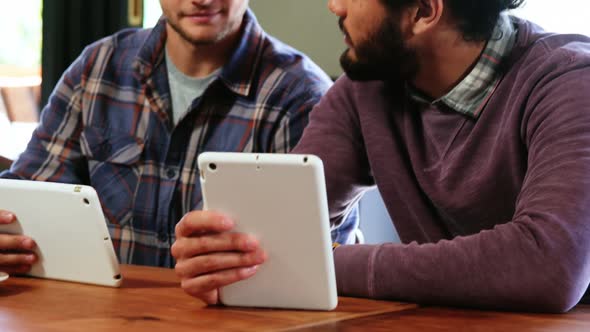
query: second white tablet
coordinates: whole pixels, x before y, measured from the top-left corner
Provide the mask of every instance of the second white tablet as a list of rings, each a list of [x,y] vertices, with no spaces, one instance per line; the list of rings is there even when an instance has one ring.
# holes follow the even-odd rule
[[[32,267],[28,275],[36,277],[117,287],[121,285],[122,279],[117,258],[115,254],[96,191],[90,186],[32,181],[0,179],[0,209],[10,211],[16,215],[18,221],[7,225],[0,225],[0,233],[27,235],[35,240],[37,244],[36,253],[40,259]]]
[[[257,237],[269,257],[252,278],[221,288],[221,301],[227,305],[320,310],[331,310],[337,306],[337,297],[323,166],[318,157],[307,155],[231,153],[208,152],[200,155],[198,161],[201,174],[201,182],[205,209],[218,211],[227,214],[237,222],[235,231],[251,234]]]

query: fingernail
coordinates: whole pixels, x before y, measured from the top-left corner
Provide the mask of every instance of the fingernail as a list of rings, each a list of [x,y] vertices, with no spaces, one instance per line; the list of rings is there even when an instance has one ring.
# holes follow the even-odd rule
[[[258,265],[255,265],[255,266],[244,268],[243,271],[244,275],[246,275],[246,276],[254,274],[257,270],[258,269]]]
[[[268,259],[268,254],[267,256],[266,252],[262,251],[258,258],[259,258],[259,259],[261,263],[267,261]]]
[[[256,240],[252,238],[248,238],[246,241],[245,245],[245,249],[247,250],[251,250],[257,247],[257,242]]]
[[[28,263],[34,263],[36,259],[36,256],[34,255],[27,255],[26,258],[25,258]]]
[[[10,222],[13,220],[14,216],[12,213],[5,211],[0,211],[0,222]]]
[[[234,226],[234,222],[230,218],[224,217],[221,222],[224,227],[226,228],[230,228]]]
[[[23,247],[25,247],[25,249],[33,249],[35,246],[35,244],[33,240],[29,238],[25,238],[21,243],[22,243]]]

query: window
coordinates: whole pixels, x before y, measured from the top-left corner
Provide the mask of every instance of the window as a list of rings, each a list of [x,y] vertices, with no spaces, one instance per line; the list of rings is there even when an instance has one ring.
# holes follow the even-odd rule
[[[143,24],[144,28],[150,28],[155,26],[162,13],[160,3],[158,0],[144,0],[144,11]]]
[[[2,31],[2,36],[3,46],[0,50],[0,85],[19,85],[40,84],[40,78],[42,22],[41,10],[42,0],[30,0],[28,1],[4,1],[0,2],[0,31]]]
[[[527,19],[541,26],[547,31],[563,33],[575,33],[584,34],[590,36],[590,25],[588,21],[590,9],[590,1],[586,0],[561,0],[557,2],[553,0],[528,0],[524,5],[513,12],[517,16]]]
[[[25,1],[0,1],[0,31],[2,31],[2,38],[3,46],[0,50],[0,121],[4,126],[9,122],[15,121],[36,122],[38,118],[38,113],[40,100],[41,68],[42,8],[42,0],[29,0]],[[3,126],[0,131],[7,131]]]
[[[10,160],[16,158],[26,145],[38,120],[38,114],[40,98],[41,71],[42,5],[42,0],[29,0],[25,1],[0,1],[0,30],[2,34],[2,46],[0,50],[0,157]]]

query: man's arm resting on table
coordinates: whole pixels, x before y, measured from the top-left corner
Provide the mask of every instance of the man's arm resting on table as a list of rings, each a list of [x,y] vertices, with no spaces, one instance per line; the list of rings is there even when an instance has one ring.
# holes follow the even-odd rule
[[[532,311],[564,312],[575,306],[586,290],[590,281],[590,148],[590,99],[587,93],[590,89],[590,80],[577,80],[575,92],[564,93],[563,89],[569,89],[566,83],[573,81],[565,74],[550,83],[545,90],[552,93],[531,97],[531,104],[536,105],[526,123],[525,143],[528,149],[528,170],[516,204],[516,210],[512,220],[474,235],[441,241],[435,244],[386,244],[375,246],[341,246],[334,251],[339,294],[374,298],[405,300],[423,303]]]

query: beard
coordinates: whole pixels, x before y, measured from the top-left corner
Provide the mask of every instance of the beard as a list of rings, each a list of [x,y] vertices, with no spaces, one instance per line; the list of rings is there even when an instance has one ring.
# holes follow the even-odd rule
[[[193,45],[198,46],[211,45],[216,43],[224,39],[229,33],[229,31],[223,31],[213,36],[203,37],[193,37],[178,24],[179,23],[168,18],[167,22],[173,30],[177,32],[181,38]]]
[[[407,46],[404,41],[399,22],[392,18],[383,22],[377,31],[372,34],[368,39],[364,40],[353,46],[356,56],[355,60],[350,53],[352,50],[348,49],[341,55],[340,62],[341,66],[348,77],[353,80],[360,81],[380,80],[385,81],[406,81],[412,79],[418,71],[419,67],[415,50]],[[343,19],[340,19],[339,24],[343,33],[348,34],[343,24]]]

